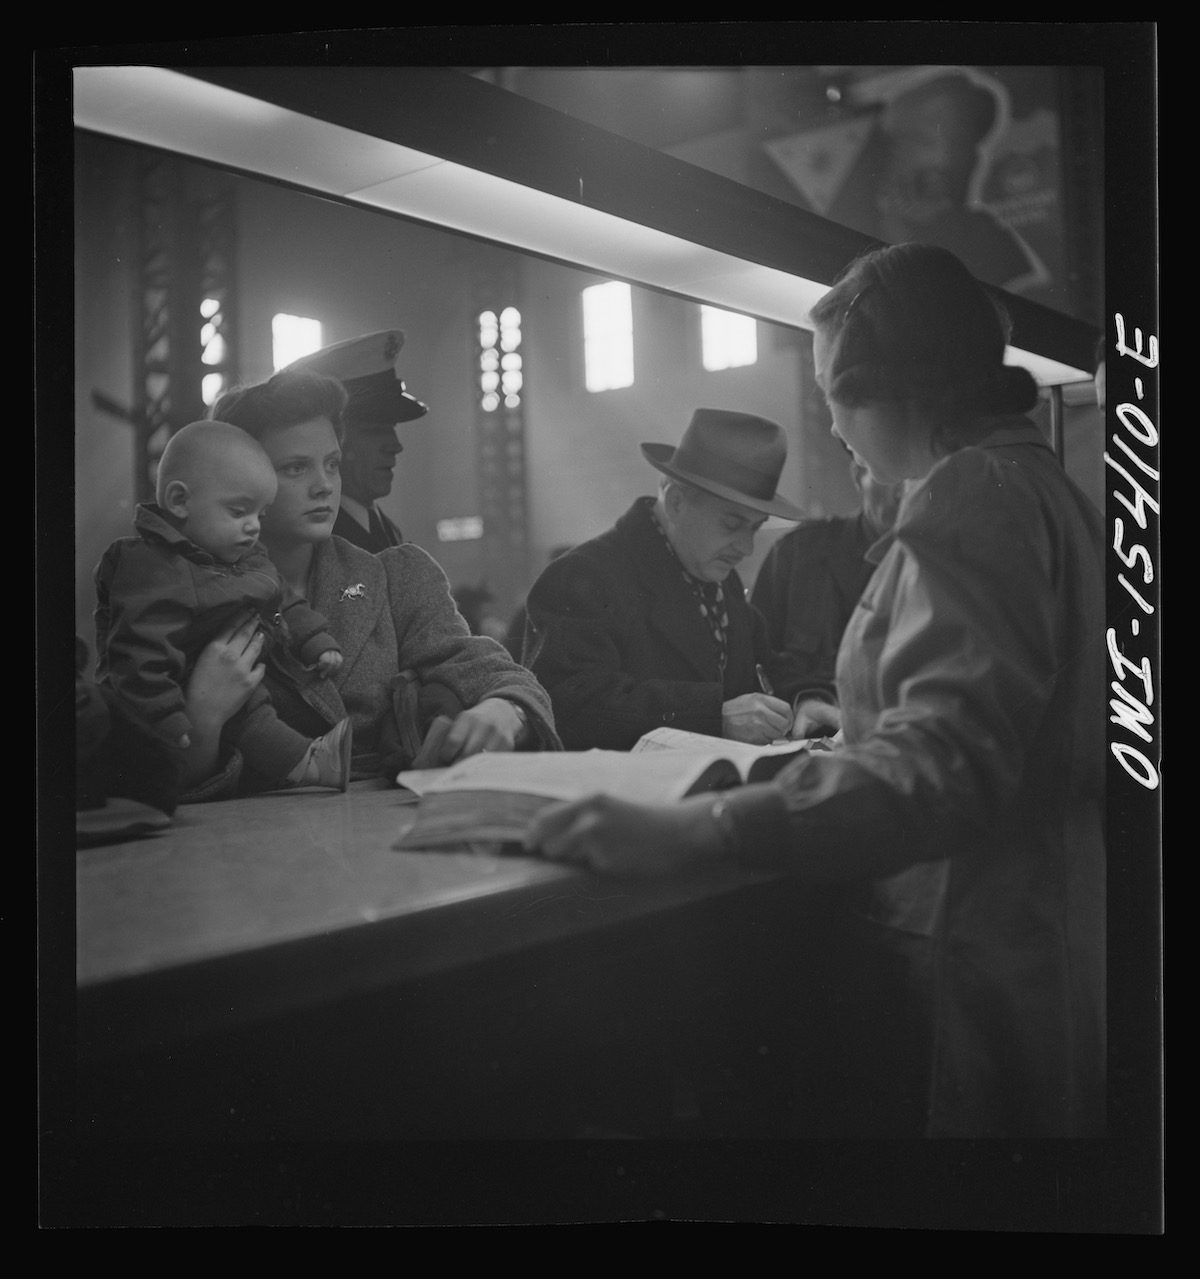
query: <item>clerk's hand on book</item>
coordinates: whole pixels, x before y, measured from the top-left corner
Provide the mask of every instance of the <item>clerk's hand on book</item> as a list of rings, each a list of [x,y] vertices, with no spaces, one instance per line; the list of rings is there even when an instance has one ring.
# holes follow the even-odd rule
[[[709,795],[665,805],[637,804],[600,794],[576,801],[555,805],[537,814],[524,840],[524,847],[551,860],[582,866],[599,873],[637,877],[656,877],[719,859],[723,841],[712,816],[713,797]]]
[[[792,712],[789,703],[766,693],[754,692],[734,698],[722,704],[722,737],[759,745],[768,743],[787,736],[792,723]]]

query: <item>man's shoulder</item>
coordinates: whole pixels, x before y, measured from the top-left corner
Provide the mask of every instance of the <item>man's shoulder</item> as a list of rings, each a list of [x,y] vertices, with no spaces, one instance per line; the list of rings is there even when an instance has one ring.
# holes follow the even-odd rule
[[[628,591],[635,577],[645,573],[648,553],[653,551],[655,534],[647,522],[642,508],[646,499],[639,499],[608,528],[552,560],[537,578],[529,594],[529,599],[535,608],[567,597],[577,606],[586,606],[590,596],[598,602]]]
[[[805,518],[781,536],[781,541],[805,542],[837,535],[857,523],[857,514],[835,515]]]
[[[575,583],[603,576],[613,556],[614,546],[605,534],[575,547],[549,563],[538,576],[532,588],[532,593],[543,593],[549,589],[561,589]]]
[[[576,547],[551,562],[538,577],[528,595],[527,607],[533,614],[544,608],[552,611],[585,612],[604,609],[615,593],[624,574],[625,555],[614,534],[615,530],[610,530]]]
[[[637,500],[606,530],[575,548],[581,558],[597,563],[611,563],[621,561],[641,566],[646,564],[648,555],[661,546],[662,538],[654,529],[653,499],[643,498]]]
[[[576,545],[550,562],[539,577],[552,580],[560,576],[568,576],[607,564],[635,553],[647,530],[643,530],[641,517],[636,504],[613,524],[598,534]]]
[[[833,547],[858,537],[859,521],[857,515],[821,517],[805,520],[779,538],[768,553],[777,557],[804,557],[823,554]]]

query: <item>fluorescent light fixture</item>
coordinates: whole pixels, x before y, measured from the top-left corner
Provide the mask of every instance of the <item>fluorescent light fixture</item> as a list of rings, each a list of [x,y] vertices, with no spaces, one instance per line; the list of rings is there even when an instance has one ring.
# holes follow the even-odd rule
[[[76,126],[401,216],[785,326],[811,330],[808,312],[829,285],[582,203],[585,176],[579,176],[579,199],[552,192],[212,82],[200,69],[193,75],[154,66],[90,66],[74,68],[74,119]],[[1092,373],[1032,351],[1010,348],[1008,362],[1026,366],[1042,386],[1089,380]],[[324,68],[303,68],[305,85],[316,94]],[[403,128],[402,112],[394,111],[387,128]],[[231,77],[250,75],[243,69],[229,70]],[[517,135],[517,147],[529,143]]]

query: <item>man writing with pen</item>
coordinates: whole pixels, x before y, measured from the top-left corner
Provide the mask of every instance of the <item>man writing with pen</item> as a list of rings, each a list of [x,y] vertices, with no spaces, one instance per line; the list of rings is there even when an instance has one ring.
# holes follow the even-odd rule
[[[797,724],[792,704],[805,690],[772,687],[771,654],[763,620],[749,605],[736,566],[752,552],[755,535],[770,515],[798,521],[804,513],[776,492],[788,450],[786,434],[778,424],[750,414],[704,408],[696,410],[677,448],[649,442],[640,446],[647,461],[662,474],[657,497],[640,497],[611,529],[551,562],[529,592],[523,660],[551,695],[557,728],[567,749],[629,749],[643,734],[662,726],[760,744],[809,731],[807,717]]]

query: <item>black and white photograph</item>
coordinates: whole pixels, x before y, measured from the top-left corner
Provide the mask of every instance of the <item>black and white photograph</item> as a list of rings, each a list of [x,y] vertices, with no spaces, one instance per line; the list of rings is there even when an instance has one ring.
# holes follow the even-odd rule
[[[38,1229],[792,1225],[819,1231],[1162,1236],[1164,1191],[1158,23],[1151,22],[590,22],[435,25],[43,40],[33,56]]]

